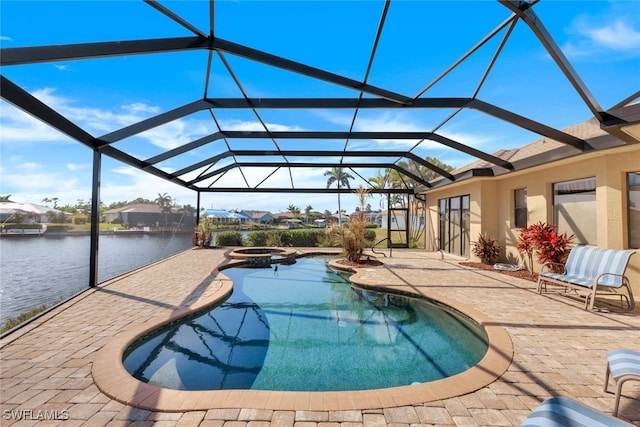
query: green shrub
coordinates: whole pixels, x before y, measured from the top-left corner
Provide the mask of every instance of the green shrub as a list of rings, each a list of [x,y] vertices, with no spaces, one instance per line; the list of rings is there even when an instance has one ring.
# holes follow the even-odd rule
[[[267,246],[268,239],[273,232],[265,231],[253,231],[248,234],[246,240],[246,246]]]
[[[42,228],[42,224],[38,223],[33,224],[27,223],[22,224],[24,223],[16,224],[13,223],[9,224],[4,224],[3,227],[5,229],[40,229]]]
[[[375,230],[368,228],[364,230],[364,236],[365,240],[368,245],[371,244],[375,243],[375,240],[377,235]]]
[[[59,224],[53,225],[49,225],[51,224],[47,225],[47,231],[50,232],[64,232],[69,230],[71,228],[67,225]]]
[[[79,213],[75,213],[71,218],[71,223],[76,224],[85,224],[89,221],[89,217],[87,215]]]
[[[309,229],[301,229],[261,231],[255,231],[248,234],[246,240],[246,246],[270,246],[293,247],[317,247],[325,233],[325,229],[311,228]]]
[[[283,233],[287,235],[286,238],[287,246],[300,247],[314,247],[318,245],[318,242],[323,233],[323,230],[317,229],[301,229],[299,230],[287,230]]]
[[[242,233],[238,231],[221,231],[216,236],[216,246],[242,246]]]

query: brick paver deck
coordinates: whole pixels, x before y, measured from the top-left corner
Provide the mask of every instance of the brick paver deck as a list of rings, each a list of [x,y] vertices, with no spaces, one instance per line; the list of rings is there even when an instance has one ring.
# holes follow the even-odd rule
[[[150,411],[126,405],[102,393],[92,375],[93,365],[101,351],[131,331],[150,321],[156,321],[216,295],[226,285],[217,278],[216,267],[224,261],[224,249],[192,250],[111,281],[96,289],[85,292],[0,341],[0,391],[1,425],[138,425],[256,427],[269,425],[329,427],[434,425],[451,426],[516,426],[544,399],[553,396],[567,396],[610,415],[613,405],[613,394],[603,392],[607,350],[618,348],[640,349],[640,307],[631,313],[613,308],[591,312],[583,311],[581,302],[560,295],[535,293],[535,284],[490,271],[472,270],[460,266],[456,259],[416,250],[394,250],[392,258],[383,258],[385,267],[363,272],[356,278],[364,283],[378,283],[465,305],[483,314],[505,329],[511,338],[514,354],[509,368],[499,379],[476,391],[445,399],[400,406],[396,404],[360,410],[277,410],[252,407],[214,407],[204,410],[177,412]],[[640,383],[627,382],[619,411],[619,418],[640,426]]]

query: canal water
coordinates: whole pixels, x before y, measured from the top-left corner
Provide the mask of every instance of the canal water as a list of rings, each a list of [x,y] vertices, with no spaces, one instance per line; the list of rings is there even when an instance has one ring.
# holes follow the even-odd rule
[[[88,288],[89,272],[90,236],[74,236],[42,237],[5,237],[0,239],[0,325],[24,312],[42,305],[51,305]],[[99,243],[99,262],[98,277],[101,282],[148,264],[191,248],[191,234],[159,235],[143,235],[101,235]]]

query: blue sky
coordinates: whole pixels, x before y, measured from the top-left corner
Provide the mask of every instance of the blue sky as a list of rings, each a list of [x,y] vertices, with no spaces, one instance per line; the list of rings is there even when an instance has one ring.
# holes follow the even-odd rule
[[[4,68],[1,73],[97,137],[203,97],[205,91],[207,51],[196,51],[48,63]],[[383,1],[216,1],[215,5],[215,36],[362,81],[383,7]],[[496,1],[401,1],[392,1],[367,83],[413,97],[511,14]],[[640,89],[640,1],[567,1],[541,0],[534,9],[600,105],[606,109]],[[190,36],[188,31],[142,1],[4,1],[0,2],[0,41],[2,48],[90,42]],[[90,198],[92,152],[1,100],[0,105],[0,193],[20,202],[41,203],[43,198],[58,197],[60,205]],[[479,92],[477,98],[557,128],[565,128],[590,118],[590,112],[523,22],[519,22]],[[356,92],[225,54],[224,57],[250,97],[358,97]],[[105,204],[142,197],[153,199],[160,193],[168,193],[180,204],[196,204],[195,193],[103,157],[101,199]],[[502,148],[517,147],[536,140],[539,136],[467,109],[438,130],[443,135],[490,153]],[[217,131],[209,112],[203,111],[114,144],[117,149],[145,158]],[[284,211],[289,204],[321,210],[336,210],[336,195],[238,194],[202,194],[203,207]],[[473,94],[501,38],[501,32],[425,93],[424,97],[467,97]],[[453,111],[437,110],[421,111],[392,109],[359,111],[354,130],[432,130]],[[348,130],[354,111],[300,111],[264,110],[259,113],[271,130]],[[270,176],[271,170],[247,171],[243,177],[236,168],[217,183],[228,186],[258,185],[265,177],[271,186],[290,186],[289,172],[283,169]],[[208,97],[239,97],[243,96],[220,57],[215,57],[209,78]],[[161,4],[208,34],[209,30],[208,1],[161,2]],[[216,111],[216,118],[225,130],[261,129],[259,121],[250,110]],[[426,140],[414,150],[419,156],[434,156],[457,168],[475,159]],[[157,166],[172,172],[194,162],[194,156],[210,156],[223,150],[221,140]],[[325,187],[324,167],[291,170],[297,187]],[[349,150],[366,150],[373,147],[396,150],[412,148],[418,141],[372,141],[350,141]],[[282,141],[276,141],[282,149],[344,148],[345,141]],[[273,149],[273,141],[239,140],[229,142],[236,149]],[[356,207],[355,197],[344,196],[343,207],[349,211]],[[376,170],[362,170],[363,177],[375,176]]]

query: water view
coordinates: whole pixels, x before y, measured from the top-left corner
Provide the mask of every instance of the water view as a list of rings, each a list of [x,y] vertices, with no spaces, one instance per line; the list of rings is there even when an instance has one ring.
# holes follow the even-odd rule
[[[87,288],[89,280],[89,264],[90,236],[78,236],[48,237],[13,237],[0,239],[0,324],[25,312],[44,304],[48,306]],[[158,260],[191,248],[191,236],[185,233],[175,235],[135,235],[125,236],[101,235],[99,243],[99,264],[98,277],[101,282]]]

